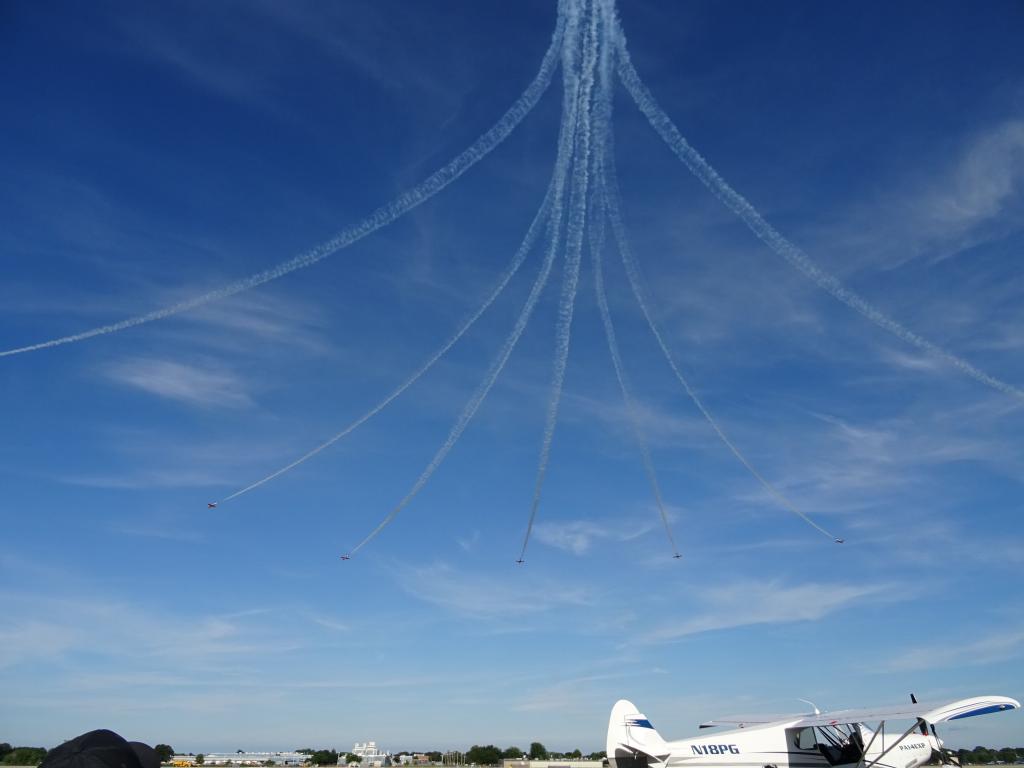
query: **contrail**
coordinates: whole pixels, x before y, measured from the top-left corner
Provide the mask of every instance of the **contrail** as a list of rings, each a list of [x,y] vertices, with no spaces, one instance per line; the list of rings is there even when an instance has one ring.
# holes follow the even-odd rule
[[[612,139],[610,129],[607,137],[605,171],[606,196],[605,200],[616,243],[632,290],[644,317],[670,368],[691,400],[723,443],[746,469],[782,506],[821,533],[837,543],[844,543],[843,539],[837,537],[818,524],[796,506],[760,474],[745,456],[729,438],[694,390],[676,363],[650,311],[648,303],[644,295],[643,285],[638,266],[627,237],[621,210],[621,201],[614,164],[610,158]]]
[[[994,377],[906,328],[844,285],[834,276],[820,268],[810,257],[775,230],[746,199],[732,188],[684,138],[641,80],[629,57],[621,27],[618,34],[618,71],[621,81],[652,126],[685,165],[715,196],[741,219],[755,235],[778,255],[824,290],[877,325],[909,344],[943,359],[977,381],[1011,396],[1024,399],[1024,390]]]
[[[439,361],[465,334],[487,310],[504,290],[520,268],[535,244],[542,225],[546,223],[550,213],[554,184],[553,178],[544,199],[512,261],[486,299],[477,309],[442,346],[407,379],[374,407],[327,440],[290,463],[255,482],[227,496],[215,504],[220,504],[238,497],[288,472],[321,452],[346,436],[381,411],[417,381]]]
[[[592,243],[591,252],[594,273],[595,291],[609,349],[618,382],[650,486],[675,558],[680,557],[671,528],[657,476],[649,450],[640,427],[636,406],[629,389],[627,375],[623,365],[605,292],[602,267],[602,250],[604,246],[603,221],[600,234],[594,238],[597,242]]]
[[[380,523],[344,557],[350,557],[379,535],[412,500],[426,484],[443,462],[465,430],[490,391],[519,340],[547,283],[558,251],[564,214],[564,195],[575,137],[579,84],[573,68],[563,65],[564,92],[563,97],[563,119],[560,129],[550,216],[548,222],[548,244],[540,271],[512,330],[485,377],[463,409],[444,442],[403,499],[386,515]],[[563,2],[559,15],[560,22],[565,19],[567,36],[573,33],[577,18],[570,7],[566,13]]]
[[[412,500],[422,489],[440,466],[463,433],[490,391],[515,347],[525,328],[549,277],[554,259],[555,249],[549,249],[539,274],[523,307],[511,333],[507,338],[499,354],[479,387],[467,403],[445,441],[403,499],[389,512],[376,528],[354,547],[348,556],[355,554],[378,535]]]
[[[618,383],[644,467],[663,525],[675,558],[681,557],[675,541],[652,458],[640,426],[636,405],[629,388],[628,377],[621,356],[604,285],[603,264],[606,210],[603,167],[608,144],[612,91],[609,48],[606,47],[599,66],[599,85],[594,121],[595,147],[592,162],[592,173],[594,180],[589,221],[590,241],[589,245],[594,274],[594,287],[607,343]]]
[[[584,41],[581,75],[575,119],[576,125],[573,172],[569,216],[566,231],[566,251],[561,295],[556,328],[556,345],[551,389],[528,523],[518,561],[520,565],[524,560],[540,501],[556,425],[571,339],[571,327],[578,282],[584,230],[586,219],[592,112],[591,104],[598,50],[597,11],[591,6],[586,30],[582,33]],[[571,62],[565,61],[562,66],[567,68]]]
[[[253,288],[314,264],[389,224],[435,195],[461,176],[507,138],[537,103],[550,84],[554,70],[558,63],[565,21],[560,12],[550,46],[534,79],[519,98],[495,124],[462,153],[418,185],[375,211],[365,220],[307,251],[275,266],[196,297],[144,314],[75,334],[21,347],[0,351],[0,357],[4,357],[49,348],[119,331],[171,316]]]

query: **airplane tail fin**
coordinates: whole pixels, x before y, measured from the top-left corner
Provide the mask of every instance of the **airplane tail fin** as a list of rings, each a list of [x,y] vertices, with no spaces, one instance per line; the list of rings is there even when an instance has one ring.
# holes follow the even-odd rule
[[[608,725],[606,749],[610,768],[646,768],[651,764],[662,763],[668,758],[669,752],[667,745],[646,717],[628,700],[619,700],[612,709]]]

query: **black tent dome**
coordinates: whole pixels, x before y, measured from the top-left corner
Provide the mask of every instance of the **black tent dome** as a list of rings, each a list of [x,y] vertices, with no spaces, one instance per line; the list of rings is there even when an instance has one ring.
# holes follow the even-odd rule
[[[81,735],[70,740],[51,750],[38,768],[151,768],[143,765],[132,746],[123,738],[110,730],[98,729]]]

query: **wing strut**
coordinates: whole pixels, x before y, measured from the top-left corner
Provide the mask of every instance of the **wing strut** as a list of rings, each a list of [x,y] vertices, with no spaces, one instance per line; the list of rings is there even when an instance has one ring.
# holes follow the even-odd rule
[[[860,760],[858,762],[858,768],[864,766],[866,756],[870,748],[873,744],[879,733],[883,733],[883,744],[884,742],[884,731],[885,721],[880,721],[879,728],[875,729],[867,745],[863,747]]]
[[[918,729],[923,720],[917,718],[914,724],[909,727],[906,731],[887,748],[886,748],[875,758],[871,762],[866,764],[863,768],[873,768],[878,762],[883,757],[895,748],[913,732]],[[864,757],[879,731],[884,731],[885,721],[880,722],[879,728],[872,737],[867,748],[865,748],[860,762],[864,764]]]

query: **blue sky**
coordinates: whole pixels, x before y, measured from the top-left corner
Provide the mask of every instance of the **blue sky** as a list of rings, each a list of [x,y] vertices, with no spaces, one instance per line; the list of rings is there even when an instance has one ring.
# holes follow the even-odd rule
[[[668,738],[691,734],[700,720],[737,712],[799,710],[805,697],[823,709],[975,695],[1024,693],[1022,405],[888,335],[824,294],[772,253],[685,171],[620,90],[615,106],[617,160],[629,226],[667,340],[705,402],[762,473],[847,544],[838,548],[775,504],[715,438],[664,365],[614,261],[608,267],[610,302],[683,559],[671,559],[604,345],[589,269],[584,265],[561,419],[527,565],[513,565],[525,529],[550,374],[558,291],[551,286],[499,383],[444,467],[398,519],[351,562],[338,561],[406,493],[482,376],[526,295],[537,256],[459,346],[390,408],[310,463],[212,512],[205,505],[275,470],[345,426],[411,373],[486,296],[541,202],[554,157],[561,98],[556,86],[506,143],[440,195],[381,232],[305,271],[177,317],[71,345],[0,359],[0,505],[6,541],[0,553],[0,738],[48,746],[96,726],[185,750],[340,747],[371,737],[391,750],[487,744],[602,749],[607,714],[617,697],[632,698]],[[0,348],[18,347],[145,313],[271,266],[333,236],[448,161],[494,122],[534,76],[555,20],[549,2],[374,3],[6,3],[0,11],[0,259]],[[845,283],[910,328],[1003,380],[1024,385],[1024,66],[1018,3],[769,4],[633,2],[620,8],[637,70],[692,144],[784,234]],[[1020,743],[1020,712],[969,721],[942,731],[952,746]]]

